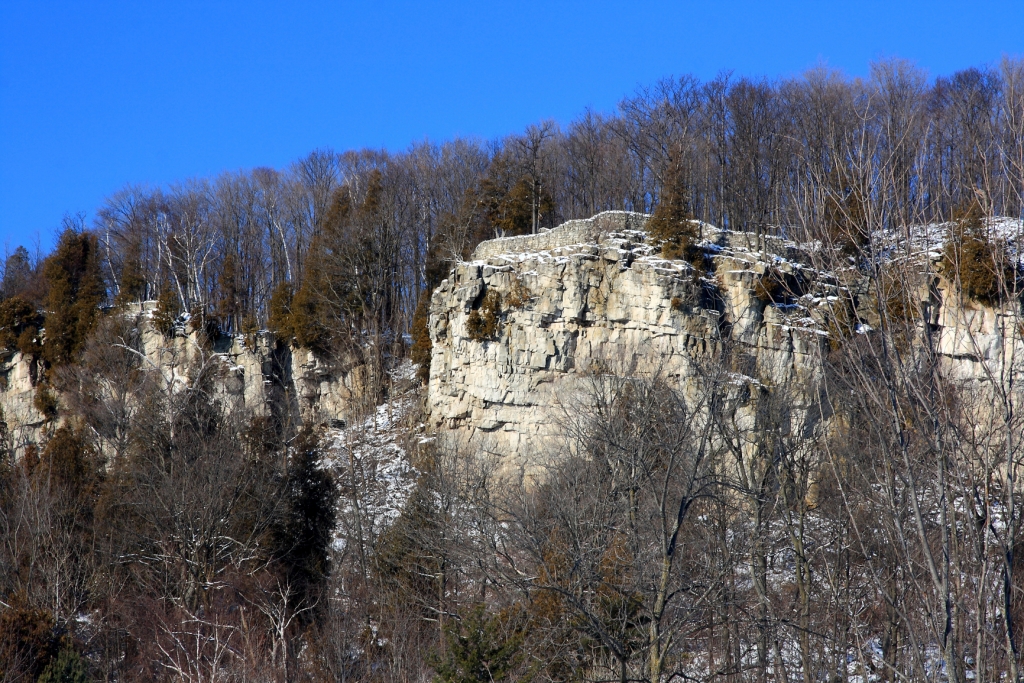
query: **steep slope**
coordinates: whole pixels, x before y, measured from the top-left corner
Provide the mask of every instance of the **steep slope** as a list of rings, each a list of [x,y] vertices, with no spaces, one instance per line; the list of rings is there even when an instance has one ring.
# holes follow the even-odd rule
[[[588,221],[577,221],[536,236],[494,240],[480,244],[471,261],[459,264],[435,292],[431,304],[430,331],[433,349],[427,402],[431,426],[501,454],[518,454],[521,459],[544,450],[564,411],[570,411],[582,372],[644,368],[684,382],[702,372],[701,364],[712,356],[727,357],[737,386],[760,382],[797,387],[791,398],[806,423],[820,418],[814,387],[823,370],[837,301],[865,283],[855,268],[839,276],[814,270],[807,246],[702,226],[702,245],[711,274],[698,279],[689,263],[659,259],[642,229],[644,215],[608,211]],[[938,348],[959,377],[983,380],[988,373],[1006,373],[1005,359],[1019,358],[1014,312],[964,304],[937,275],[910,296],[918,298],[938,337]],[[869,301],[871,291],[860,291],[859,300]]]

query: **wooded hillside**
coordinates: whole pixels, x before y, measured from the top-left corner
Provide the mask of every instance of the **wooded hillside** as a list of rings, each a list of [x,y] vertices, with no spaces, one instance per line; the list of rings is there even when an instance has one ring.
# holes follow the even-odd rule
[[[51,254],[9,253],[0,285],[0,347],[32,362],[36,407],[48,420],[48,439],[15,457],[8,443],[0,462],[0,681],[500,681],[712,681],[1023,680],[1024,614],[1024,431],[1019,402],[1024,184],[1024,61],[1008,60],[931,79],[905,61],[878,62],[867,79],[850,79],[822,68],[790,80],[671,78],[627,96],[614,113],[585,112],[566,126],[544,121],[502,139],[415,143],[405,152],[315,150],[286,169],[258,168],[156,188],[128,185],[98,207],[93,223],[69,215]],[[650,213],[651,248],[686,265],[697,288],[714,289],[713,245],[703,243],[698,221],[750,235],[765,265],[754,292],[762,308],[795,306],[803,283],[773,267],[765,238],[791,239],[836,293],[829,301],[819,378],[779,385],[728,342],[728,320],[722,316],[720,354],[700,358],[699,382],[685,390],[664,376],[628,365],[594,370],[568,404],[557,445],[540,454],[544,476],[515,474],[487,454],[422,433],[419,391],[431,354],[426,318],[430,293],[482,239],[530,233],[610,209]],[[366,409],[358,422],[329,428],[249,415],[215,401],[213,366],[198,363],[170,381],[146,363],[126,306],[155,300],[152,322],[169,340],[192,332],[200,345],[269,330],[279,348],[311,348],[325,358],[366,367]],[[965,316],[960,355],[990,374],[965,379],[939,347],[933,308],[940,290]],[[504,302],[483,297],[474,304],[480,344],[494,338]],[[798,431],[792,409],[795,394],[814,397],[817,419]],[[983,328],[1009,343],[984,349],[972,336]]]

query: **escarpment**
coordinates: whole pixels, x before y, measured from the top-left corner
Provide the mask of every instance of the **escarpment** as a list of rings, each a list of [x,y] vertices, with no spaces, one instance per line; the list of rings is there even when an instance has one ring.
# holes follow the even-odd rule
[[[645,215],[609,212],[537,235],[481,243],[469,262],[459,263],[432,295],[429,330],[433,347],[427,401],[431,426],[501,455],[538,453],[559,431],[560,415],[569,410],[581,374],[606,370],[655,372],[684,385],[703,374],[706,361],[723,362],[736,387],[786,387],[789,406],[803,430],[826,416],[817,391],[830,349],[848,337],[868,332],[872,293],[856,267],[841,275],[815,270],[812,257],[800,245],[702,226],[702,246],[707,270],[699,273],[688,263],[661,259],[642,229]],[[1005,377],[1017,372],[1020,342],[1016,313],[968,304],[936,275],[906,294],[935,338],[937,351],[954,376],[984,384],[992,375]],[[843,316],[844,301],[858,298],[864,310]],[[739,419],[753,419],[750,404],[740,409]]]
[[[96,347],[120,345],[135,361],[124,377],[146,372],[162,391],[175,392],[195,386],[201,376],[206,379],[205,389],[226,409],[243,411],[253,417],[269,418],[297,429],[298,425],[345,421],[356,408],[362,409],[366,384],[365,367],[359,363],[329,358],[317,352],[278,341],[271,332],[262,332],[247,336],[218,335],[210,339],[181,321],[170,336],[163,334],[153,323],[154,302],[143,302],[106,315],[121,317],[119,332],[109,339],[94,339]],[[66,415],[65,404],[77,399],[61,392],[61,382],[43,383],[43,367],[40,359],[10,351],[0,361],[0,407],[14,453],[22,454],[27,446],[41,444]],[[56,404],[57,416],[46,414],[40,397],[46,392]],[[101,389],[125,378],[105,377],[95,384]],[[109,397],[92,395],[90,401],[114,400]],[[126,401],[138,400],[129,392]]]
[[[494,454],[529,457],[562,433],[561,419],[572,406],[582,377],[601,372],[654,372],[685,387],[702,377],[711,365],[724,372],[739,397],[782,387],[798,429],[806,429],[829,416],[818,392],[832,350],[878,326],[878,298],[862,268],[852,264],[841,273],[816,268],[815,247],[701,225],[702,264],[663,259],[644,231],[645,214],[607,211],[587,220],[575,220],[536,235],[491,240],[479,244],[470,261],[459,263],[431,296],[429,324],[432,350],[425,402],[427,429],[453,436]],[[118,339],[138,357],[137,370],[151,373],[167,392],[189,387],[200,370],[212,378],[210,390],[222,405],[293,426],[348,420],[368,407],[366,367],[277,341],[271,333],[206,339],[183,323],[167,337],[152,322],[152,301],[105,314],[121,317],[132,338]],[[996,307],[968,301],[940,275],[941,231],[931,226],[931,242],[918,249],[911,282],[899,283],[919,334],[928,336],[950,379],[978,388],[1016,386],[1024,350],[1018,303],[1012,299]],[[0,358],[0,407],[15,452],[42,442],[67,413],[46,414],[42,362],[16,351]],[[739,399],[737,420],[753,420],[754,402]],[[57,392],[50,397],[59,406],[70,398]],[[847,301],[858,302],[856,311],[844,311]]]

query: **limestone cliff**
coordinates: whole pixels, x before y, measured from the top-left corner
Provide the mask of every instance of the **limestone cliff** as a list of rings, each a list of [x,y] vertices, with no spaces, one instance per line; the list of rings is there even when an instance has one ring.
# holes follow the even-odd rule
[[[226,407],[245,410],[256,416],[274,416],[295,423],[316,423],[347,419],[357,398],[361,396],[365,380],[362,366],[327,359],[310,350],[278,343],[270,332],[262,332],[250,338],[223,336],[201,344],[198,334],[181,323],[172,337],[165,337],[152,323],[153,302],[146,302],[128,310],[108,313],[127,317],[135,334],[132,340],[125,340],[140,356],[140,366],[156,374],[167,389],[173,391],[179,386],[191,382],[200,367],[214,374],[213,388],[216,398]],[[0,359],[0,407],[15,451],[20,454],[28,444],[41,444],[62,417],[50,421],[38,408],[36,399],[43,370],[39,361],[14,352]],[[58,395],[58,401],[68,400]]]
[[[609,212],[537,235],[481,243],[470,261],[458,264],[431,297],[430,333],[433,347],[427,402],[432,428],[454,433],[501,454],[529,453],[555,432],[560,408],[573,390],[580,372],[597,365],[638,363],[684,381],[698,372],[701,361],[728,344],[737,383],[760,381],[811,388],[821,373],[829,339],[828,322],[838,288],[860,286],[848,274],[842,282],[833,274],[814,271],[798,245],[702,226],[704,249],[712,265],[709,278],[696,278],[688,263],[659,259],[642,229],[645,215]],[[1020,369],[1003,367],[1021,343],[1014,323],[1017,313],[962,305],[937,276],[918,293],[938,338],[938,347],[959,377],[978,379]],[[774,302],[764,284],[767,277],[787,280],[797,295]],[[811,419],[816,397],[807,391],[794,393],[795,408]],[[481,334],[481,315],[491,315],[494,329]]]

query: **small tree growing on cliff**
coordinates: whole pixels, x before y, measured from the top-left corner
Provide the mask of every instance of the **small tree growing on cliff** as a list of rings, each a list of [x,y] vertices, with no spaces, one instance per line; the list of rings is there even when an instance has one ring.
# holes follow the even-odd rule
[[[482,341],[491,339],[497,334],[502,303],[501,295],[497,292],[492,290],[485,297],[479,309],[474,309],[469,315],[466,323],[467,331],[471,339],[475,341]]]
[[[647,225],[647,229],[654,244],[660,247],[663,255],[670,259],[684,259],[690,262],[699,270],[703,270],[703,255],[696,243],[698,238],[698,228],[690,207],[689,196],[684,170],[680,161],[672,160],[666,172],[659,202]]]
[[[46,302],[46,332],[43,356],[51,365],[59,365],[69,362],[80,349],[98,317],[98,308],[104,297],[105,290],[101,274],[96,237],[83,229],[80,218],[65,220],[65,231],[61,234],[56,250],[44,263],[43,272],[48,288]]]
[[[966,297],[986,305],[995,305],[1002,299],[1007,289],[1011,287],[1015,276],[1015,270],[1006,251],[1005,244],[994,240],[985,234],[985,216],[980,204],[975,200],[967,208],[957,211],[950,226],[948,238],[943,254],[942,271],[945,276],[956,283]]]

